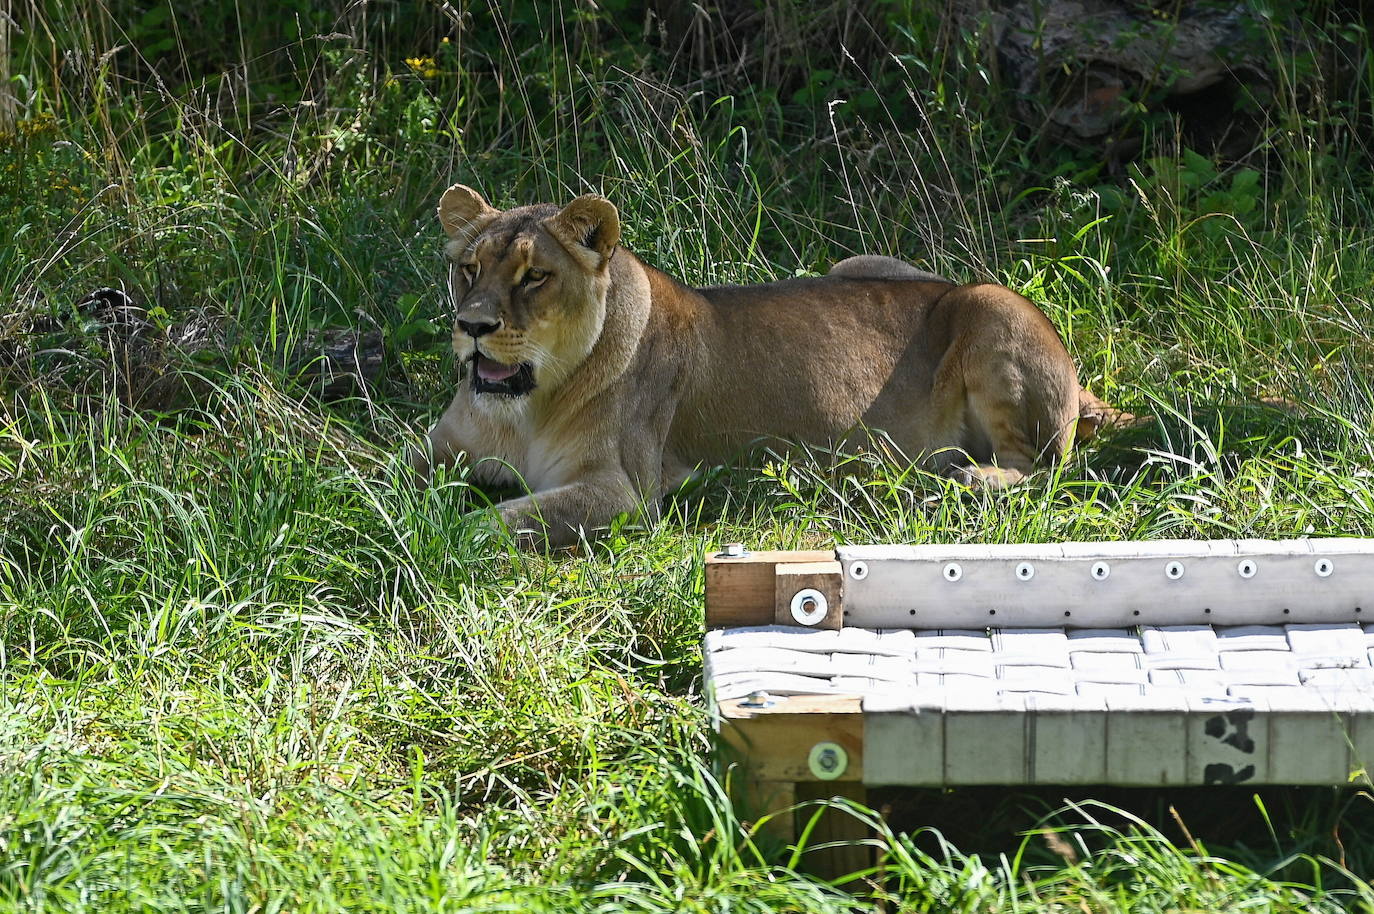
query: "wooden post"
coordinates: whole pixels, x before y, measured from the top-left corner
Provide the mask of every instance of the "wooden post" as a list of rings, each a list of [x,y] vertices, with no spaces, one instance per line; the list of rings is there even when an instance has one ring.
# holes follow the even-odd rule
[[[741,798],[744,807],[755,820],[768,816],[768,820],[760,830],[762,834],[769,835],[786,846],[794,845],[796,838],[796,814],[790,809],[796,802],[796,786],[794,782],[745,777]]]
[[[875,863],[873,846],[862,843],[872,835],[863,821],[843,810],[828,807],[822,811],[807,841],[808,847],[817,848],[804,854],[803,861],[807,870],[823,878],[834,880],[871,868]],[[849,781],[828,782],[812,781],[796,784],[795,803],[804,804],[809,801],[842,799],[867,806],[867,790],[861,782]],[[803,806],[797,814],[803,828],[808,819],[817,812],[815,808]],[[819,847],[833,843],[834,847]]]
[[[813,806],[785,813],[794,803],[840,797],[864,804],[867,795],[863,783],[864,724],[860,697],[852,695],[795,696],[734,699],[718,703],[722,742],[738,756],[744,766],[743,801],[752,816],[772,815],[763,831],[793,846],[806,828],[806,847],[834,843],[833,847],[806,851],[801,860],[807,871],[831,880],[866,868],[872,864],[871,848],[857,843],[868,835],[864,823],[843,810]],[[709,554],[706,560],[706,623],[708,627],[787,625],[801,630],[839,630],[843,624],[843,570],[832,551],[742,552]]]
[[[733,700],[720,703],[722,740],[738,754],[746,768],[755,815],[774,813],[796,802],[841,797],[863,804],[866,800],[863,778],[863,717],[860,699],[855,696],[795,696],[775,699],[767,707],[750,707],[748,700]],[[872,865],[871,848],[855,843],[868,836],[864,823],[842,810],[805,807],[792,816],[782,815],[769,822],[769,832],[791,843],[796,841],[812,817],[819,816],[806,841],[808,847],[835,842],[837,846],[807,851],[802,858],[807,870],[823,878],[835,879]]]

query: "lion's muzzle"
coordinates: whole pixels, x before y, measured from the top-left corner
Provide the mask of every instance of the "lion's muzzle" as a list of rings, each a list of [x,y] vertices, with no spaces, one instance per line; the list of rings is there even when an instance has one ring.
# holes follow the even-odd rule
[[[475,392],[479,394],[487,393],[518,397],[527,395],[536,387],[533,366],[529,363],[507,364],[491,358],[479,352],[474,352],[472,377]]]

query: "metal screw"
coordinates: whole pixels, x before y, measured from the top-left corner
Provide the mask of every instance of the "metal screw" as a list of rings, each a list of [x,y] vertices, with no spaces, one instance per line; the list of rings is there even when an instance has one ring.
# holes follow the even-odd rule
[[[854,580],[862,580],[867,577],[869,570],[867,563],[860,561],[856,561],[851,564],[849,571],[850,577]]]
[[[750,693],[745,699],[740,702],[740,707],[753,708],[765,708],[770,707],[778,703],[779,699],[773,696],[765,690],[757,690]]]
[[[1317,560],[1314,566],[1315,573],[1320,577],[1328,577],[1334,572],[1334,566],[1332,561],[1325,558]]]
[[[962,575],[962,568],[958,563],[950,562],[944,566],[943,573],[946,580],[953,582],[960,580]]]
[[[1094,563],[1091,569],[1091,574],[1093,578],[1100,581],[1108,578],[1110,574],[1110,567],[1107,562],[1099,561]]]
[[[1016,566],[1015,573],[1017,578],[1023,581],[1028,581],[1033,578],[1035,571],[1033,565],[1028,562],[1021,562]]]
[[[1237,567],[1238,573],[1241,578],[1248,579],[1254,577],[1257,571],[1257,564],[1251,560],[1247,559],[1240,562]]]
[[[1177,580],[1184,576],[1185,569],[1183,563],[1179,561],[1171,561],[1165,565],[1165,575],[1171,580]]]

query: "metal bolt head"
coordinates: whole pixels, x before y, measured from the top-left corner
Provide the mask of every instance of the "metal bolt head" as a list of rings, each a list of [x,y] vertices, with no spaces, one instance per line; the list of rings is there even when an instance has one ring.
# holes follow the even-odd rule
[[[843,747],[836,743],[827,741],[815,744],[810,751],[808,758],[808,766],[813,776],[820,780],[826,781],[838,779],[844,775],[848,767],[848,754]]]
[[[805,626],[815,626],[824,620],[828,612],[828,602],[824,594],[813,588],[807,588],[797,592],[792,598],[790,606],[792,619],[798,624]]]
[[[719,554],[720,557],[729,558],[742,558],[749,554],[742,543],[730,543],[725,545],[723,549]]]
[[[773,696],[765,690],[757,690],[750,693],[744,700],[740,702],[740,707],[753,708],[768,708],[778,703],[779,698]]]

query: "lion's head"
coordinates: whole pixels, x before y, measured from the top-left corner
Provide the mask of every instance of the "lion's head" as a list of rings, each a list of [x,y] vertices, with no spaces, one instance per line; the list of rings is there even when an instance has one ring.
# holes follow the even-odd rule
[[[600,333],[605,316],[610,261],[621,235],[617,210],[608,200],[596,195],[582,195],[561,209],[553,205],[525,206],[502,212],[490,206],[475,190],[456,184],[444,193],[438,205],[438,216],[450,239],[444,250],[451,262],[450,293],[457,313],[452,344],[460,362],[469,363],[475,402],[500,409],[525,400],[538,388],[553,389],[588,356]]]

